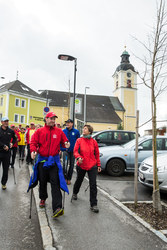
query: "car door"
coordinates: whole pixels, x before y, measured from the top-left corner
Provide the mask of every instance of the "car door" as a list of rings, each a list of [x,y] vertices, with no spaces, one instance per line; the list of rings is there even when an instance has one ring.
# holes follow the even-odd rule
[[[144,159],[148,157],[153,155],[152,146],[152,139],[146,139],[148,140],[143,141],[145,142],[139,143],[138,149],[139,147],[138,154],[138,167]],[[162,153],[164,153],[163,142],[163,138],[157,138],[157,154]],[[131,150],[130,160],[129,167],[133,169],[134,168],[135,160],[135,148],[134,146]]]
[[[112,145],[112,131],[106,131],[104,132],[103,132],[97,135],[95,138],[98,143],[99,148],[100,147],[104,146],[108,146]]]

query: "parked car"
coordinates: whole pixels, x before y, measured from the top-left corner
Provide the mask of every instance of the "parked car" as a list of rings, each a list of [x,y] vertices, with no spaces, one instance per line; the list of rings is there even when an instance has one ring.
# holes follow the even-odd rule
[[[118,130],[103,130],[105,131],[100,131],[96,133],[93,133],[92,137],[98,142],[98,146],[100,147],[105,146],[117,145],[121,145],[126,143],[134,139],[135,137],[135,132],[130,131]]]
[[[140,182],[141,183],[146,186],[152,188],[153,188],[153,156],[146,158],[141,164],[139,168],[139,176],[138,178]],[[163,154],[157,155],[157,159],[158,181],[160,190],[164,192],[167,192],[167,153]]]
[[[124,174],[124,171],[134,171],[135,157],[135,140],[133,140],[123,145],[112,146],[102,147],[99,148],[100,154],[100,158],[102,170],[106,170],[109,175],[116,176],[120,176]],[[139,137],[138,150],[138,166],[140,166],[141,162],[146,158],[150,156],[152,156],[152,136],[147,136],[143,137]],[[167,153],[167,136],[157,136],[157,153]]]

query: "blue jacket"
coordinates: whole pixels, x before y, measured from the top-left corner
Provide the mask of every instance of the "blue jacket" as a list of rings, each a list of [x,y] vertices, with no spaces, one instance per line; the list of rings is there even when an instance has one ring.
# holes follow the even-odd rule
[[[43,167],[47,169],[48,168],[56,163],[59,170],[58,172],[59,176],[60,186],[61,189],[69,194],[69,192],[64,176],[62,167],[60,161],[60,159],[59,155],[52,156],[46,157],[44,157],[40,155],[38,155],[38,157],[37,161],[33,167],[33,172],[30,178],[30,180],[27,192],[30,190],[28,189],[34,188],[38,183],[38,165],[41,161],[45,160]]]
[[[75,144],[77,139],[80,138],[80,134],[78,130],[74,128],[73,128],[70,130],[66,128],[66,129],[63,130],[63,131],[68,139],[70,143],[70,148],[67,150],[66,148],[60,147],[61,151],[64,151],[73,152]]]

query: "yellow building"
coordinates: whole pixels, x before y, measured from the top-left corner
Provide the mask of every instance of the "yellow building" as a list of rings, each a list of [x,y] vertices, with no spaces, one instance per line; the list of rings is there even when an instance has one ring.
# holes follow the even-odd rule
[[[114,96],[118,97],[124,108],[125,108],[124,117],[121,118],[123,122],[123,126],[124,130],[135,131],[136,124],[136,120],[137,100],[137,87],[136,89],[137,83],[137,73],[134,68],[132,64],[131,65],[129,59],[130,55],[129,54],[126,50],[122,53],[121,58],[121,64],[117,67],[115,72],[113,76],[114,80]]]
[[[46,104],[46,100],[45,98],[41,98],[41,96],[33,90],[29,88],[29,87],[17,80],[0,86],[0,118],[4,116],[6,116],[9,118],[10,124],[15,124],[15,127],[22,123],[22,127],[24,127],[32,122],[36,124],[44,124],[43,121],[44,113],[43,111]]]

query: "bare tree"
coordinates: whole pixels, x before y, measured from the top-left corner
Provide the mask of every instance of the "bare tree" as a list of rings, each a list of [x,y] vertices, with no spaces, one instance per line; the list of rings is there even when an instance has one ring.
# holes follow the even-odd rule
[[[157,2],[156,23],[148,37],[148,42],[146,44],[136,39],[144,48],[147,54],[144,59],[138,58],[144,63],[145,67],[144,73],[138,75],[144,84],[150,89],[151,93],[151,102],[152,124],[152,129],[153,133],[152,138],[153,138],[152,142],[153,154],[153,207],[155,212],[162,213],[162,208],[161,204],[159,188],[157,170],[157,149],[156,145],[157,145],[156,141],[157,127],[156,122],[157,124],[157,111],[156,100],[159,95],[164,92],[167,87],[165,83],[166,75],[167,77],[167,71],[166,73],[165,68],[167,61],[167,13],[165,7],[165,0],[160,0]]]

